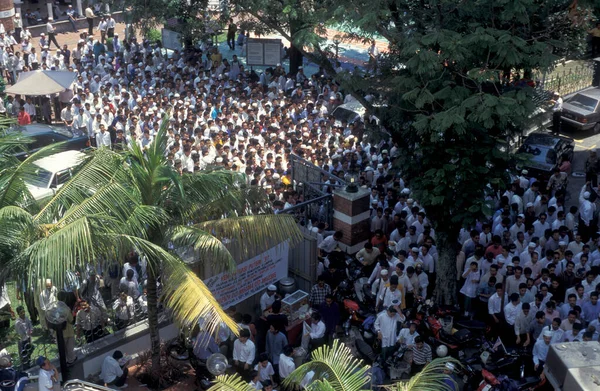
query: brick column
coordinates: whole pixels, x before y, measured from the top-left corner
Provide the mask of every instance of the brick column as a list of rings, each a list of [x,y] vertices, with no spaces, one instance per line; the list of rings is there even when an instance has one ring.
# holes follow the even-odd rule
[[[333,206],[334,210],[333,219],[333,229],[336,231],[342,231],[344,235],[339,246],[349,254],[353,254],[363,248],[364,244],[370,237],[370,191],[367,189],[359,188],[357,193],[349,193],[342,189],[333,191]]]
[[[13,17],[15,13],[14,5],[13,0],[0,0],[0,21],[3,25],[7,36],[11,34],[14,29]]]

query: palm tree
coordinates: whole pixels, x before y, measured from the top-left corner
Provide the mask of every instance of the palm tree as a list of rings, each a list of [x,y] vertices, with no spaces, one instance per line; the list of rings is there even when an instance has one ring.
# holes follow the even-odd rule
[[[380,385],[371,385],[370,366],[364,364],[353,356],[351,350],[339,340],[335,340],[332,347],[323,346],[314,351],[311,356],[312,360],[295,369],[282,384],[287,387],[292,386],[296,388],[300,385],[307,390],[312,391],[366,391]],[[398,391],[451,391],[454,389],[445,381],[449,378],[443,372],[446,363],[451,362],[458,366],[459,362],[451,358],[441,358],[434,360],[429,364],[418,374],[414,376],[408,381],[401,381],[384,387],[388,390]],[[254,389],[245,382],[237,375],[224,375],[217,377],[214,384],[208,391],[254,391]]]
[[[210,265],[212,271],[234,270],[238,261],[251,257],[287,240],[294,246],[303,238],[292,216],[254,213],[268,208],[265,198],[256,196],[260,193],[245,187],[245,179],[238,173],[216,169],[196,174],[181,174],[168,164],[165,154],[168,139],[166,133],[168,122],[164,121],[153,142],[144,151],[135,143],[130,151],[119,153],[102,148],[87,156],[74,176],[38,211],[32,213],[20,206],[6,206],[0,209],[0,245],[19,249],[18,254],[11,263],[10,269],[53,279],[60,287],[66,272],[84,263],[96,264],[99,258],[122,259],[133,248],[147,258],[148,323],[150,328],[153,375],[159,374],[160,342],[158,328],[158,305],[157,278],[162,277],[162,302],[172,310],[177,322],[192,323],[203,317],[210,331],[215,333],[222,321],[237,334],[237,325],[222,309],[202,280],[175,254],[167,250],[169,245],[192,247],[195,251],[197,262]]]

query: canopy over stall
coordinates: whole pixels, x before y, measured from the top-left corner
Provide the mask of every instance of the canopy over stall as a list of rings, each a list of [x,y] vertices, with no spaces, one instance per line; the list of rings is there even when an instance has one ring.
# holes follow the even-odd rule
[[[76,72],[62,71],[49,71],[37,70],[39,71],[24,72],[20,74],[17,83],[6,89],[6,93],[13,94],[17,94],[29,96],[40,95],[48,95],[62,92],[70,88],[77,76]]]

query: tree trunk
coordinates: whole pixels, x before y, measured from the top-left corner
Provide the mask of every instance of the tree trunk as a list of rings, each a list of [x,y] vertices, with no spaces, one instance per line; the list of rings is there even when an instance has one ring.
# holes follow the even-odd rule
[[[451,305],[457,303],[457,280],[456,259],[459,250],[457,244],[456,237],[445,232],[436,231],[436,245],[439,256],[436,268],[437,278],[436,276],[435,301],[439,304]]]
[[[150,333],[151,345],[151,350],[152,370],[150,375],[155,386],[158,386],[158,383],[160,371],[160,340],[158,324],[158,304],[157,283],[153,268],[147,268],[147,293],[148,315],[148,321]]]
[[[294,75],[297,73],[298,69],[303,63],[303,56],[301,51],[296,47],[294,45],[295,36],[298,28],[297,27],[298,21],[290,21],[290,36],[292,39],[292,43],[291,41],[289,51],[290,69],[290,73]]]

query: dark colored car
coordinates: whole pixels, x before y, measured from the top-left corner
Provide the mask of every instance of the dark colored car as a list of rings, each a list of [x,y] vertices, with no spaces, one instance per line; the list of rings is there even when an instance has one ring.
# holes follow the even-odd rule
[[[560,164],[561,160],[561,156],[565,155],[572,161],[574,148],[575,144],[573,139],[566,137],[553,135],[549,133],[534,132],[527,137],[517,152],[526,160],[520,165],[520,169],[527,169],[530,177],[534,177],[539,181],[545,183],[553,173],[554,168]]]
[[[31,154],[43,147],[60,142],[67,142],[64,150],[83,150],[89,147],[89,140],[88,135],[76,136],[64,126],[60,126],[41,124],[31,124],[29,125],[16,125],[12,127],[11,132],[18,132],[33,139],[33,143],[29,144],[28,152],[21,152],[15,155],[18,159],[23,160],[27,158]]]
[[[561,116],[562,122],[564,126],[572,127],[578,130],[586,130],[593,129],[595,133],[600,133],[600,88],[591,88],[577,93],[564,101]]]

